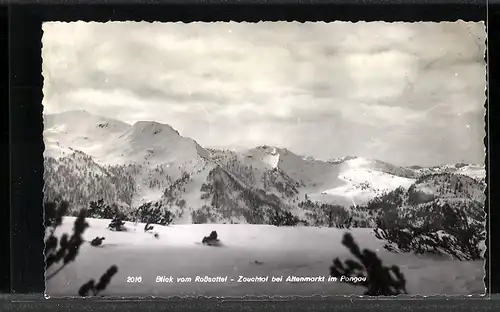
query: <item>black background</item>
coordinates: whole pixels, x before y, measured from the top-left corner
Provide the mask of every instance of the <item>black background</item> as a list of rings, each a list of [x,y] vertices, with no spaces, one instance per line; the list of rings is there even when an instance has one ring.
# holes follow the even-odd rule
[[[87,300],[76,303],[60,300],[38,301],[44,290],[44,280],[42,208],[43,163],[42,112],[41,102],[43,78],[41,74],[41,21],[107,21],[111,20],[160,21],[283,21],[358,21],[455,21],[459,19],[470,21],[485,21],[488,10],[489,128],[489,157],[487,161],[491,208],[491,271],[487,271],[485,281],[490,293],[500,293],[500,270],[494,267],[494,263],[499,263],[496,227],[500,217],[496,208],[495,185],[496,169],[494,159],[497,154],[494,143],[498,136],[496,130],[499,119],[495,102],[499,101],[500,87],[496,87],[500,57],[496,58],[500,39],[500,6],[493,2],[486,6],[486,1],[423,1],[320,1],[324,4],[315,4],[311,1],[287,1],[294,4],[259,1],[250,2],[222,1],[208,5],[200,1],[190,1],[184,0],[167,4],[160,1],[148,1],[155,5],[133,4],[120,4],[116,1],[108,1],[108,5],[83,5],[76,1],[52,1],[66,4],[19,4],[0,7],[0,66],[2,103],[7,111],[2,115],[2,151],[7,151],[3,168],[1,191],[5,191],[1,210],[2,250],[1,285],[4,292],[18,294],[39,294],[25,298],[36,301],[19,303],[17,308],[34,309],[42,304],[48,309],[107,309],[158,309],[163,303],[152,301],[140,304],[115,302],[90,306],[92,301]],[[316,299],[302,299],[293,301],[246,302],[213,300],[203,301],[173,301],[167,306],[178,309],[196,309],[204,307],[216,310],[268,308],[322,310],[335,308],[400,310],[404,308],[447,310],[453,305],[453,310],[498,309],[496,300],[440,300],[436,299],[384,301],[362,300],[352,304],[349,299],[324,300]],[[10,307],[10,303],[0,303],[0,309]],[[10,198],[10,208],[6,198]]]

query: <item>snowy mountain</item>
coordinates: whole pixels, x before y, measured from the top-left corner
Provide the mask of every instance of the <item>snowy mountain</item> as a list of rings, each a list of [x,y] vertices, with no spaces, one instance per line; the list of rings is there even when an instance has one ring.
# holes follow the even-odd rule
[[[113,142],[126,130],[131,126],[120,121],[94,115],[80,109],[79,111],[72,111],[56,114],[44,115],[44,132],[45,156],[48,156],[57,158],[65,155],[72,154],[73,150],[76,149],[94,157],[101,156],[104,148],[108,146]]]
[[[485,170],[485,164],[471,164],[458,163],[454,164],[450,164],[425,168],[415,166],[412,168],[419,176],[440,173],[453,173],[465,175],[473,178],[479,180],[484,180],[486,171]]]
[[[53,199],[63,195],[67,200],[81,208],[87,206],[88,203],[96,198],[102,198],[107,202],[111,202],[128,205],[132,204],[132,195],[135,191],[135,181],[131,179],[132,175],[126,170],[128,168],[118,167],[108,168],[99,165],[89,156],[81,152],[75,151],[73,153],[59,158],[45,157],[44,183],[44,194],[46,198]]]
[[[407,191],[404,198],[403,209],[408,214],[420,215],[424,219],[425,213],[432,214],[436,214],[436,211],[441,209],[440,207],[446,203],[455,207],[458,207],[466,212],[470,222],[483,224],[484,220],[484,209],[482,209],[486,200],[485,189],[485,184],[471,177],[461,174],[443,172],[424,176],[417,180]]]
[[[301,218],[307,219],[303,203],[309,201],[346,207],[363,205],[375,198],[400,187],[408,190],[423,177],[434,173],[461,174],[470,177],[473,182],[484,178],[484,166],[461,164],[428,168],[395,166],[381,161],[352,156],[326,161],[300,156],[286,149],[272,146],[260,146],[240,152],[204,148],[191,138],[181,136],[178,131],[168,125],[149,121],[139,121],[132,125],[81,111],[71,111],[58,114],[44,115],[45,167],[45,198],[51,200],[62,197],[69,201],[75,209],[88,206],[89,202],[102,198],[109,203],[116,203],[127,209],[135,209],[145,202],[158,201],[174,213],[177,223],[204,223],[208,222],[229,223],[266,223],[273,211],[283,210],[290,211]]]

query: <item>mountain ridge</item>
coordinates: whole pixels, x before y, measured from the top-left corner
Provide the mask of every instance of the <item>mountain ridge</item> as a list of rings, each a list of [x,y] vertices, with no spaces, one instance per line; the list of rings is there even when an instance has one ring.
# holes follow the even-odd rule
[[[409,188],[423,175],[442,172],[449,174],[470,174],[475,179],[483,179],[484,165],[458,164],[427,168],[423,167],[413,168],[396,166],[382,161],[355,156],[348,156],[333,160],[323,161],[298,155],[285,148],[263,145],[238,152],[228,149],[216,149],[204,148],[191,138],[181,136],[179,132],[169,125],[151,121],[138,121],[132,125],[81,111],[44,115],[45,124],[44,139],[47,148],[44,153],[46,170],[46,198],[53,198],[58,194],[74,193],[70,198],[78,206],[85,206],[89,201],[104,198],[110,202],[117,202],[131,209],[149,201],[158,201],[174,211],[178,222],[189,223],[204,214],[207,222],[242,222],[246,220],[262,222],[275,210],[288,210],[302,217],[306,214],[298,205],[305,200],[348,207],[363,204],[377,196],[400,187]],[[256,207],[251,200],[260,202]]]

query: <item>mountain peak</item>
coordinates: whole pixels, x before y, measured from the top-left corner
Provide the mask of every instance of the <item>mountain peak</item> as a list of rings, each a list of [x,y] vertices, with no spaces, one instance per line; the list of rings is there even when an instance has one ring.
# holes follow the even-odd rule
[[[161,133],[171,133],[180,136],[180,133],[168,124],[163,124],[158,122],[152,121],[137,121],[132,127],[132,128],[144,133],[150,133],[154,135]]]

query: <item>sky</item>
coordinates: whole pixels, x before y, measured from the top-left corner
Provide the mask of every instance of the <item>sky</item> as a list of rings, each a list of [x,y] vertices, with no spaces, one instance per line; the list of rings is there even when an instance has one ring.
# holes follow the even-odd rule
[[[373,158],[399,165],[434,165],[459,162],[480,163],[484,161],[484,129],[486,74],[484,57],[486,36],[484,23],[459,22],[440,23],[394,23],[372,22],[297,23],[292,22],[228,23],[147,23],[143,22],[73,23],[52,22],[43,24],[44,113],[49,114],[78,109],[131,123],[148,120],[169,124],[184,136],[191,137],[204,147],[243,149],[265,144],[286,148],[298,154],[325,160],[350,155]]]

